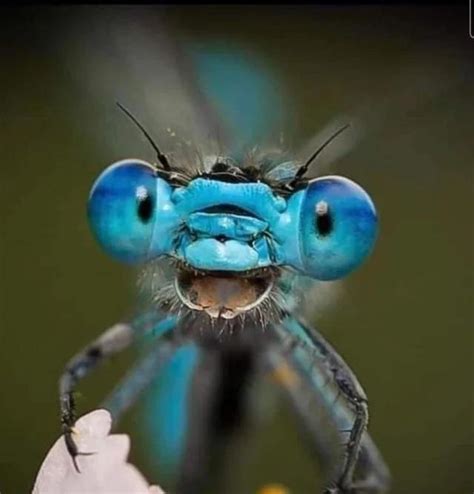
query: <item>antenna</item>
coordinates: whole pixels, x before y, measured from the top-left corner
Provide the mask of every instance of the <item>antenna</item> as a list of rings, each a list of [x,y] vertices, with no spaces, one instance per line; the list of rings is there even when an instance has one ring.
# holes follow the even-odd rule
[[[352,124],[348,123],[340,128],[325,141],[311,156],[306,162],[305,164],[300,167],[295,175],[294,179],[292,180],[292,184],[293,184],[303,177],[306,172],[311,164],[317,157],[331,142]]]
[[[116,103],[120,110],[124,112],[140,130],[151,145],[157,154],[158,160],[166,171],[171,171],[171,167],[166,156],[162,153],[150,135],[143,126],[131,112],[127,109],[120,103],[116,101]]]

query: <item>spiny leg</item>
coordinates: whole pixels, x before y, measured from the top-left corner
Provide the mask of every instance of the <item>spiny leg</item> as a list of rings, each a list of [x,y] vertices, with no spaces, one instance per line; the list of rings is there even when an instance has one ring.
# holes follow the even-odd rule
[[[278,340],[286,347],[287,359],[295,365],[299,373],[305,375],[310,381],[313,394],[317,395],[326,408],[334,417],[339,429],[348,430],[349,438],[345,447],[344,461],[335,487],[326,491],[327,493],[348,492],[355,492],[367,489],[378,492],[385,490],[389,482],[388,470],[376,448],[365,431],[368,420],[367,398],[356,377],[344,361],[316,330],[306,327],[294,318],[288,316],[281,325],[273,328]],[[365,470],[366,479],[353,483],[354,473],[358,460],[358,456],[362,449],[365,461],[359,463]],[[332,378],[335,388],[327,387],[327,375]],[[345,399],[345,404],[338,403],[337,394]]]
[[[322,485],[329,485],[341,473],[341,459],[343,452],[337,425],[329,412],[322,407],[318,400],[311,382],[299,366],[292,362],[284,348],[272,345],[265,354],[265,362],[268,375],[284,392],[297,416],[299,417],[302,428],[302,438],[309,446],[312,452],[318,457],[324,477],[321,481]]]
[[[355,375],[343,359],[316,329],[305,326],[300,321],[294,321],[307,336],[308,340],[304,341],[303,345],[308,353],[332,374],[335,383],[337,387],[337,393],[344,397],[355,416],[353,423],[349,430],[349,438],[346,444],[346,451],[342,473],[335,488],[328,489],[327,493],[372,491],[381,492],[386,490],[390,482],[390,476],[387,468],[375,445],[366,431],[369,417],[368,410],[367,396]],[[356,465],[363,476],[361,480],[354,480]],[[312,373],[317,373],[322,369],[315,364],[310,369]],[[339,405],[339,412],[335,414],[344,416],[344,404]]]
[[[109,357],[124,350],[140,335],[150,327],[149,322],[143,318],[136,326],[125,323],[119,323],[106,330],[102,335],[76,355],[69,361],[59,381],[59,391],[61,423],[67,449],[71,456],[76,470],[79,471],[76,459],[77,455],[91,454],[91,452],[79,452],[73,437],[73,425],[75,421],[75,407],[74,392],[78,382],[86,376],[101,363]]]
[[[349,403],[355,414],[355,419],[351,428],[349,438],[346,444],[346,453],[342,473],[338,481],[338,486],[343,492],[351,489],[354,472],[360,448],[361,440],[368,423],[368,414],[367,397],[356,377],[346,363],[316,330],[307,328],[300,324],[301,329],[306,335],[306,340],[300,339],[300,350],[307,353],[309,359],[320,359],[324,366],[332,375],[337,388],[337,393],[333,408],[336,403],[340,393]],[[309,368],[312,373],[316,368],[314,364]],[[337,492],[337,490],[328,490],[328,492]]]
[[[313,384],[306,373],[297,365],[289,359],[287,352],[281,352],[281,349],[273,348],[267,352],[266,358],[267,365],[273,379],[284,390],[297,414],[300,417],[306,433],[305,438],[310,438],[310,444],[316,451],[325,472],[325,484],[332,486],[335,479],[339,479],[341,471],[341,456],[340,432],[351,432],[353,428],[341,431],[335,418],[330,416],[331,407],[322,408]],[[362,439],[362,444],[357,467],[359,472],[365,476],[362,480],[353,482],[350,490],[342,492],[382,492],[388,487],[389,475],[381,456],[366,431]],[[341,492],[337,487],[327,487],[325,493],[334,493]],[[331,402],[335,401],[332,395]]]

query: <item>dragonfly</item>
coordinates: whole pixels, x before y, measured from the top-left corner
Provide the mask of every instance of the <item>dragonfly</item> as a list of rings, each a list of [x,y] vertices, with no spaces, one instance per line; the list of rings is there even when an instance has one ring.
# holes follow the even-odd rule
[[[104,403],[116,422],[158,378],[159,384],[148,412],[160,462],[175,473],[175,493],[184,494],[203,493],[213,471],[211,458],[242,424],[250,381],[261,375],[269,376],[287,396],[325,472],[325,494],[387,491],[390,481],[389,470],[368,432],[368,399],[354,372],[320,332],[306,321],[300,309],[301,300],[324,282],[345,278],[371,255],[377,236],[379,218],[368,192],[349,178],[334,175],[312,176],[313,167],[328,149],[351,130],[348,122],[335,128],[302,160],[275,146],[255,145],[255,141],[264,142],[265,126],[278,115],[278,105],[268,73],[237,53],[199,47],[184,48],[148,29],[153,21],[140,16],[139,23],[131,22],[129,15],[115,20],[116,39],[122,42],[121,62],[126,60],[134,74],[135,54],[158,60],[158,71],[143,63],[142,96],[146,103],[152,97],[156,115],[174,126],[166,131],[168,145],[157,142],[129,108],[119,103],[120,110],[135,124],[154,150],[154,160],[124,158],[107,167],[93,183],[86,210],[93,235],[104,251],[119,262],[142,267],[141,286],[145,286],[150,300],[148,308],[130,321],[114,324],[68,362],[59,382],[61,424],[67,448],[77,469],[77,456],[90,453],[78,450],[74,437],[76,410],[74,394],[80,381],[107,359],[139,341],[146,341],[147,350]],[[112,57],[110,53],[94,68],[106,70]]]

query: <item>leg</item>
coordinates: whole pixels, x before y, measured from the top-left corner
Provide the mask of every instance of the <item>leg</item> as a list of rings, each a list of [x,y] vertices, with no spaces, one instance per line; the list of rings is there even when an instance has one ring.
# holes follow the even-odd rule
[[[78,466],[74,458],[79,454],[86,454],[79,452],[72,436],[72,427],[75,421],[75,408],[74,393],[77,383],[111,355],[115,355],[129,346],[135,340],[137,336],[142,334],[149,328],[155,326],[145,319],[138,322],[136,328],[129,324],[122,323],[114,325],[106,331],[95,341],[80,352],[69,361],[59,381],[60,408],[62,428],[65,436],[65,440],[67,448],[73,459],[76,470]]]
[[[283,390],[299,420],[301,428],[301,439],[306,443],[313,454],[318,458],[323,477],[319,483],[324,486],[329,484],[341,474],[341,459],[344,453],[342,448],[341,441],[337,426],[329,411],[322,407],[308,377],[290,358],[285,348],[276,345],[269,348],[264,355],[264,361],[265,369],[272,381]]]
[[[294,318],[287,317],[282,325],[274,328],[275,336],[287,349],[287,359],[296,370],[300,374],[310,383],[312,394],[317,396],[320,402],[332,416],[339,430],[348,433],[349,437],[345,447],[345,457],[335,487],[326,492],[355,492],[370,488],[378,492],[385,490],[389,481],[388,471],[375,446],[365,432],[368,420],[367,398],[356,377],[344,361],[316,330],[306,327]],[[354,483],[354,475],[357,464],[359,472],[367,478]],[[358,463],[359,452],[363,453]],[[339,400],[339,394],[345,401]],[[328,376],[330,381],[328,386]]]

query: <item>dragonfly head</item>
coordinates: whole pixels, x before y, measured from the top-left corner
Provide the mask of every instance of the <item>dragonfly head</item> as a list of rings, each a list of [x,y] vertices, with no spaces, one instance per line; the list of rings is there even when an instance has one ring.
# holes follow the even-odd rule
[[[376,236],[377,224],[375,209],[368,195],[355,183],[343,177],[330,176],[299,184],[292,188],[258,175],[255,168],[244,169],[218,161],[210,171],[186,178],[183,174],[160,170],[141,160],[126,160],[117,163],[105,170],[93,186],[89,200],[89,217],[95,236],[108,253],[119,260],[131,263],[168,259],[174,260],[175,270],[170,290],[179,303],[194,311],[204,311],[211,317],[229,319],[248,313],[277,299],[275,295],[283,272],[298,272],[318,280],[330,280],[342,277],[357,267],[371,250]]]

